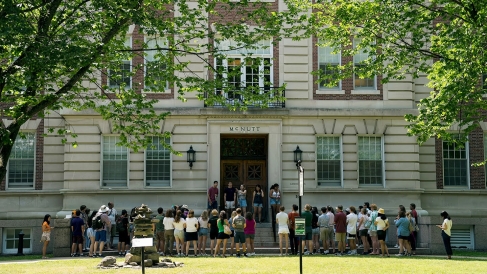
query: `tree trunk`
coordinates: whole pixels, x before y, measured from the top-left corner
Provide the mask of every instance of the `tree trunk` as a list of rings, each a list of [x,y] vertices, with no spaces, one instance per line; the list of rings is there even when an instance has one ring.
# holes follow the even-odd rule
[[[13,141],[10,142],[12,143],[0,143],[0,182],[4,181],[6,176],[7,171],[7,167],[8,161],[12,151],[13,145],[18,135],[20,128],[20,127],[13,124],[11,124],[7,129],[7,130],[2,132],[10,132],[8,137],[6,137]],[[4,140],[3,139],[4,136],[0,135],[0,140]]]

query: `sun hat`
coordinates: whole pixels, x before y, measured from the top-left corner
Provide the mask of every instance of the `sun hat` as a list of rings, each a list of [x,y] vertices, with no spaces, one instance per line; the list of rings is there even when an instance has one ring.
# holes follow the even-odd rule
[[[108,211],[108,209],[106,205],[102,205],[99,209],[98,213],[99,212],[104,213]]]
[[[383,208],[380,208],[378,211],[379,214],[385,214],[385,212]]]
[[[188,206],[189,205],[184,205],[180,208],[185,209],[189,209]]]

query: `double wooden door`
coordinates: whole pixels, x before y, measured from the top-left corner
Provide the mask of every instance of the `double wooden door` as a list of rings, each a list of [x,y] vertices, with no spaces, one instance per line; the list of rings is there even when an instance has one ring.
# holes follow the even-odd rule
[[[223,194],[224,196],[224,191],[228,184],[228,182],[232,182],[234,188],[240,189],[240,185],[243,184],[247,191],[247,211],[252,211],[252,201],[253,195],[256,185],[260,185],[264,191],[267,189],[267,173],[266,160],[221,160],[221,177],[220,202],[222,206],[224,202]]]

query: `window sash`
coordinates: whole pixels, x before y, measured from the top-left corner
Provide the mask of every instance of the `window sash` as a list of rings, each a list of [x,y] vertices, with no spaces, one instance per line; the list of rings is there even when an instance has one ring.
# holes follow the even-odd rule
[[[318,60],[319,68],[322,72],[322,75],[330,75],[338,73],[338,67],[341,62],[341,54],[333,54],[333,48],[328,46],[322,47],[318,46]],[[337,82],[336,86],[327,86],[332,81],[328,79],[324,79],[319,81],[319,89],[339,89],[341,81]]]
[[[24,251],[29,252],[30,252],[31,248],[31,229],[11,228],[5,228],[4,231],[4,251],[8,251],[5,253],[10,253],[19,251],[18,250],[19,239],[18,236],[21,230],[24,234],[23,243]]]
[[[335,136],[331,137],[321,137],[317,137],[317,175],[318,185],[323,186],[340,186],[342,177],[341,158],[341,149],[340,138]]]
[[[128,149],[125,147],[117,146],[116,143],[119,142],[119,136],[103,136],[102,166],[102,186],[106,187],[115,186],[127,186],[128,178]]]
[[[468,166],[467,143],[461,148],[455,144],[451,144],[447,141],[442,141],[443,168],[443,178],[444,186],[468,186]],[[485,136],[484,141],[485,143]],[[484,148],[485,151],[485,145]]]
[[[131,62],[127,60],[124,60],[116,70],[109,70],[108,75],[109,87],[112,88],[118,88],[122,86],[122,82],[124,84],[124,88],[130,88],[131,86]]]
[[[370,78],[360,78],[355,72],[353,77],[354,81],[354,89],[360,90],[363,89],[376,89],[376,75]],[[368,59],[369,58],[368,54],[365,49],[361,49],[353,56],[354,68],[360,68],[365,66],[362,62]],[[354,49],[361,41],[361,39],[353,39],[353,43]]]
[[[160,142],[160,138],[153,136],[152,139],[152,145],[146,149],[145,156],[145,169],[146,187],[169,187],[171,180],[171,151],[163,146]],[[170,143],[170,138],[167,138],[163,141],[166,143]]]
[[[166,71],[167,67],[167,63],[158,60],[157,55],[166,55],[168,51],[164,50],[151,50],[147,52],[145,60],[145,76],[149,76],[152,78],[151,82],[156,82],[153,86],[150,82],[146,82],[146,89],[150,90],[155,88],[155,85],[165,82],[165,89],[169,89],[169,83],[164,77],[161,72]],[[168,43],[167,39],[160,37],[146,37],[147,47],[151,49],[158,48],[163,48],[167,47]]]
[[[7,180],[8,188],[33,188],[35,180],[35,150],[36,134],[32,132],[24,133],[26,138],[25,139],[18,137],[15,141],[11,154],[8,165],[7,173]]]
[[[359,185],[383,185],[383,175],[382,138],[377,136],[361,136],[358,138],[359,180]]]

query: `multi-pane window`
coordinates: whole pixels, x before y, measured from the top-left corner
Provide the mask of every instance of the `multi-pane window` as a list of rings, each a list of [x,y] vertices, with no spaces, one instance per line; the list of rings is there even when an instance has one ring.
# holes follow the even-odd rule
[[[382,141],[381,137],[373,136],[360,136],[358,139],[358,150],[359,172],[359,185],[383,185],[383,160]]]
[[[161,143],[161,139],[158,137],[152,137],[152,145],[147,148],[145,152],[145,172],[146,186],[151,187],[166,187],[170,186],[171,172],[171,152]],[[163,139],[165,144],[170,144],[170,138]]]
[[[341,55],[338,53],[334,54],[333,51],[334,51],[332,47],[326,46],[320,47],[319,45],[318,50],[318,58],[319,68],[321,71],[321,75],[325,75],[330,76],[338,72],[338,67],[341,62]],[[331,80],[329,79],[323,79],[319,81],[319,89],[335,89],[335,90],[340,88],[340,82],[338,82],[332,86],[330,86]]]
[[[453,143],[446,141],[442,141],[443,163],[443,172],[444,186],[468,186],[468,166],[467,143],[463,145]]]
[[[376,77],[374,76],[370,78],[360,78],[357,73],[354,73],[354,89],[358,90],[363,89],[369,90],[372,89],[376,89]],[[360,68],[364,66],[363,62],[369,58],[368,54],[369,54],[366,50],[366,49],[361,48],[363,49],[359,49],[357,53],[353,56],[354,68],[355,69]],[[353,42],[353,46],[356,47],[358,46],[361,40],[362,39],[354,39]]]
[[[340,137],[317,137],[317,178],[319,186],[341,186],[341,154]]]
[[[108,72],[108,84],[110,88],[121,88],[119,87],[127,88],[131,88],[131,60],[123,60],[118,67],[109,69]],[[130,38],[127,38],[124,44],[125,48],[130,49],[132,42]]]
[[[226,93],[221,89],[216,90],[217,94],[222,95],[229,99],[243,100],[235,91],[244,88],[252,87],[254,93],[261,94],[270,90],[273,81],[272,72],[272,56],[270,39],[259,42],[256,48],[249,48],[231,49],[237,47],[236,43],[231,40],[226,40],[217,45],[219,50],[228,57],[216,59],[216,69],[221,72],[216,75],[216,79],[226,79],[228,84]],[[243,55],[252,54],[252,57]]]
[[[7,253],[9,254],[16,253],[18,252],[19,240],[19,233],[22,231],[24,235],[23,240],[23,251],[27,253],[29,253],[32,251],[31,247],[32,243],[31,238],[31,229],[9,228],[4,228],[3,239],[4,239],[3,244],[3,253]]]
[[[117,136],[103,136],[102,153],[102,177],[101,179],[102,187],[123,187],[127,186],[128,178],[128,148],[116,145],[121,139]]]
[[[145,61],[145,74],[146,78],[145,85],[147,90],[161,89],[162,92],[169,87],[167,79],[165,79],[164,74],[167,67],[166,62],[160,60],[167,52],[161,48],[167,48],[167,39],[159,37],[147,37],[146,39],[147,49],[148,47],[147,55]]]
[[[33,188],[35,179],[35,148],[36,136],[34,132],[28,132],[24,134],[26,138],[17,137],[14,144],[10,157],[8,165],[8,175],[7,173],[8,188]]]

